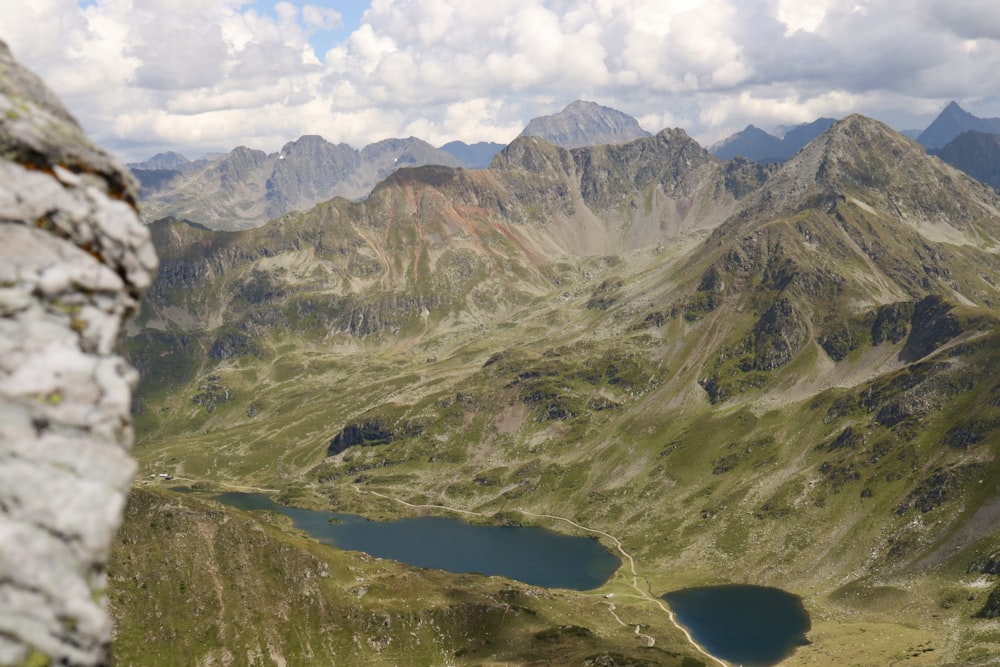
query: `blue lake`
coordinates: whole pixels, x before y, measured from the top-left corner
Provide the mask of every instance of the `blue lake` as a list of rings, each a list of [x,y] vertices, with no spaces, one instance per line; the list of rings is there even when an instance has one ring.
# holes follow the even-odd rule
[[[420,567],[445,570],[452,572],[502,576],[540,587],[589,590],[604,585],[622,562],[595,539],[563,535],[538,527],[472,525],[457,519],[438,517],[415,517],[386,522],[376,522],[354,515],[303,509],[279,505],[265,494],[229,492],[212,497],[223,504],[246,510],[272,509],[291,518],[295,526],[318,540],[345,550],[354,550]]]
[[[747,585],[723,585],[679,590],[662,596],[675,612],[678,622],[688,629],[695,641],[713,655],[734,664],[740,664],[744,667],[764,667],[777,664],[792,653],[797,647],[809,644],[805,636],[811,626],[810,619],[799,597],[775,588]]]

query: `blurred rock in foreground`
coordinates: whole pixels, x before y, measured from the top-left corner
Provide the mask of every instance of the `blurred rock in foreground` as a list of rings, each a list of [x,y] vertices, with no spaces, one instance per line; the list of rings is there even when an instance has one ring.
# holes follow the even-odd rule
[[[120,328],[152,281],[157,261],[146,229],[137,220],[133,179],[117,162],[88,141],[77,124],[51,92],[13,59],[6,45],[0,42],[0,664],[107,665],[112,631],[103,596],[109,542],[117,528],[135,467],[128,452],[132,443],[130,401],[137,374],[114,351]]]

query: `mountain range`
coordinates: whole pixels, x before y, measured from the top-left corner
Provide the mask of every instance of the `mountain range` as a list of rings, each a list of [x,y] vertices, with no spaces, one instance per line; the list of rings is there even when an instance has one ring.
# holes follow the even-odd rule
[[[241,146],[227,154],[210,155],[193,161],[174,152],[163,153],[130,166],[140,182],[144,219],[148,222],[169,216],[222,231],[256,227],[270,219],[339,196],[353,200],[364,199],[378,182],[402,166],[438,165],[479,169],[486,168],[504,145],[486,142],[471,145],[455,141],[436,149],[417,138],[385,140],[358,150],[344,144],[334,145],[318,136],[303,136],[273,155]],[[632,116],[591,102],[577,101],[555,114],[532,119],[519,136],[536,136],[563,148],[618,144],[650,136]],[[824,118],[790,128],[779,138],[752,125],[710,148],[715,156],[730,160],[738,156],[760,163],[784,162],[833,123],[834,119]],[[969,164],[970,174],[992,184],[998,180],[1000,169],[989,157],[986,143],[974,150],[967,138],[963,144],[933,152],[960,169]],[[992,120],[976,118],[952,102],[921,135],[947,143],[966,130],[992,127]]]
[[[829,118],[820,118],[810,123],[798,125],[790,129],[780,138],[750,125],[742,131],[731,136],[710,149],[713,154],[724,159],[732,159],[739,156],[758,162],[784,162],[833,124],[836,120]]]
[[[291,210],[302,210],[336,196],[356,199],[366,196],[374,185],[400,166],[432,163],[459,167],[459,161],[450,153],[437,149],[416,138],[386,140],[372,144],[359,151],[345,144],[333,144],[318,136],[307,135],[284,145],[279,152],[271,154],[245,147],[239,147],[218,159],[210,161],[201,160],[192,165],[181,160],[162,157],[151,165],[174,164],[174,168],[132,169],[142,185],[141,195],[144,219],[150,221],[169,216],[190,220],[215,229],[232,230],[254,227]]]
[[[739,156],[759,162],[781,162],[786,160],[835,122],[829,118],[820,118],[810,123],[806,123],[786,129],[781,136],[769,133],[752,125],[711,147],[711,152],[719,157],[730,159]],[[966,132],[973,131],[985,134],[1000,134],[1000,119],[980,118],[962,109],[956,102],[951,101],[926,129],[905,131],[904,135],[910,136],[934,154],[938,154],[944,146]]]
[[[162,261],[160,274],[123,345],[141,377],[134,409],[141,476],[166,472],[204,492],[233,486],[280,490],[284,502],[382,517],[413,511],[391,499],[482,514],[492,522],[523,522],[527,514],[568,517],[619,541],[650,593],[694,585],[748,580],[801,594],[813,618],[810,645],[799,648],[788,664],[990,664],[1000,637],[992,617],[1000,615],[1000,466],[1000,388],[995,379],[1000,357],[1000,199],[996,192],[925,152],[921,146],[876,121],[855,114],[834,123],[780,165],[716,157],[678,128],[620,143],[566,149],[536,136],[520,136],[480,171],[432,165],[395,169],[362,201],[332,199],[253,229],[224,233],[166,218],[149,226]],[[461,580],[318,549],[272,517],[232,514],[207,500],[150,488],[136,497],[113,560],[109,594],[121,629],[115,655],[128,662],[170,645],[197,663],[233,653],[297,658],[327,654],[324,624],[304,620],[288,627],[289,613],[330,617],[331,594],[305,584],[326,566],[336,573],[342,631],[356,639],[336,645],[342,660],[402,659],[406,651],[444,650],[455,663],[705,664],[656,607],[628,596],[630,575],[624,568],[596,595],[570,595],[468,576]],[[489,618],[513,614],[510,626],[489,621],[489,642],[476,642],[455,611],[459,602]],[[238,633],[245,615],[248,567],[269,598],[252,602],[254,636]],[[175,631],[196,604],[208,605],[196,631]],[[184,549],[182,536],[210,535],[212,548]]]
[[[318,136],[304,136],[287,144],[275,155],[241,146],[228,154],[208,156],[192,161],[174,152],[161,153],[146,161],[128,165],[140,182],[144,218],[147,222],[171,216],[218,230],[237,230],[258,226],[272,218],[294,210],[305,210],[320,202],[338,196],[355,200],[365,198],[376,184],[399,167],[433,164],[454,167],[485,168],[504,145],[491,142],[471,144],[455,141],[436,149],[417,138],[383,140],[357,151],[346,144],[335,145]],[[637,121],[624,113],[589,102],[577,101],[555,115],[533,119],[521,134],[541,137],[563,147],[620,143],[651,135],[640,128]]]

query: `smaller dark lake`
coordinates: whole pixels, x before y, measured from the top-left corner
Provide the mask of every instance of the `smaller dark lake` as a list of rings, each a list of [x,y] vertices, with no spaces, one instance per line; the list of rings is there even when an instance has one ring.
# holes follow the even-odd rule
[[[563,535],[538,527],[472,525],[457,519],[441,517],[415,517],[386,522],[371,521],[359,516],[281,506],[264,494],[228,492],[213,497],[216,501],[245,510],[272,509],[291,518],[295,526],[318,540],[345,550],[355,550],[419,567],[445,570],[456,573],[474,573],[503,576],[535,586],[589,591],[603,585],[622,563],[595,539]]]
[[[675,612],[678,622],[688,629],[695,641],[713,655],[726,661],[746,667],[765,667],[777,664],[792,653],[797,647],[809,644],[805,636],[812,624],[800,598],[780,589],[748,585],[723,585],[679,590],[662,596]]]

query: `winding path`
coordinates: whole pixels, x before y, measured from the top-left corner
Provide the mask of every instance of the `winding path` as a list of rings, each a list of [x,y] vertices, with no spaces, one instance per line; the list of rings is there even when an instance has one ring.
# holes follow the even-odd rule
[[[232,489],[247,492],[280,493],[281,489],[272,489],[252,486],[238,485],[218,480],[211,480],[212,483]],[[182,476],[175,476],[172,481],[182,481],[194,484],[204,480],[190,478]]]
[[[630,553],[625,550],[620,539],[606,532],[585,526],[569,518],[550,514],[543,514],[517,509],[516,511],[526,516],[551,519],[564,522],[586,532],[602,536],[611,541],[624,559],[628,561],[631,574],[631,586],[638,594],[627,596],[656,604],[668,617],[671,623],[681,632],[695,649],[713,662],[723,667],[731,667],[728,663],[712,655],[694,640],[689,631],[677,621],[674,612],[659,598],[652,595],[646,590],[640,587],[638,582],[639,578],[634,559]],[[433,509],[472,516],[487,517],[493,516],[487,513],[433,504],[416,504],[371,490],[364,490],[352,484],[355,491],[360,494],[368,494],[392,501],[413,509]],[[623,627],[629,627],[617,614],[615,604],[608,601],[609,612]],[[635,634],[646,639],[648,647],[655,645],[655,639],[651,636],[640,632],[640,626],[636,625]]]

